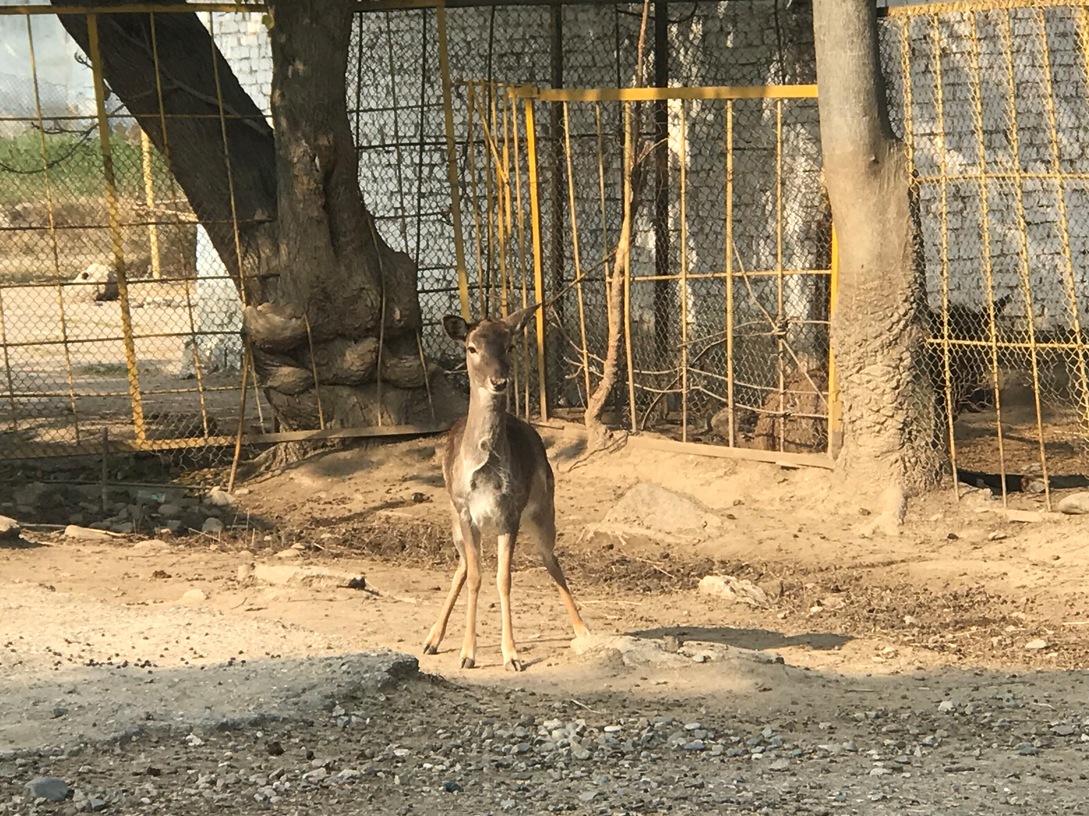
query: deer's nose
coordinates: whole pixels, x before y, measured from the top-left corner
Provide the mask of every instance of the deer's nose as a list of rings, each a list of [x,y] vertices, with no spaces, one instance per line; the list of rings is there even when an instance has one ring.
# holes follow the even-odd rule
[[[492,390],[496,392],[502,392],[506,390],[508,383],[507,377],[489,377],[489,384]]]

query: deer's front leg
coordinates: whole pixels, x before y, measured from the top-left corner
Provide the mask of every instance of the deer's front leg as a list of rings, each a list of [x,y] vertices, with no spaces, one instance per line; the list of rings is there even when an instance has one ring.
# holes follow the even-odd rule
[[[498,535],[497,584],[500,598],[502,622],[502,652],[505,668],[509,671],[520,672],[525,668],[518,656],[512,632],[512,617],[510,599],[510,593],[512,580],[511,571],[511,563],[518,530]]]
[[[480,530],[466,517],[462,517],[461,521],[464,546],[465,581],[468,591],[466,614],[466,626],[460,664],[462,668],[469,669],[475,667],[476,625],[476,617],[479,593],[481,585],[480,564],[480,545],[481,539]]]

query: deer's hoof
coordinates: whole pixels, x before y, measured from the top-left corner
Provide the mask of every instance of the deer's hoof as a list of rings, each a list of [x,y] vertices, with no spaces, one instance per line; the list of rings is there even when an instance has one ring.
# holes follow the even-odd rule
[[[438,647],[434,645],[425,645],[423,651],[423,655],[436,655],[438,652]]]
[[[472,658],[466,657],[461,659],[461,663],[460,665],[462,669],[471,669],[475,667],[475,660]]]
[[[525,664],[518,659],[513,659],[505,662],[505,670],[513,672],[521,672],[525,670]]]

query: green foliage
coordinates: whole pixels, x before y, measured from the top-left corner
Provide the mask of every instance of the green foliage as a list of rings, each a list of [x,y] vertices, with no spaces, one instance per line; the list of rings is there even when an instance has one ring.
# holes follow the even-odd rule
[[[45,162],[42,153],[42,136],[38,130],[28,129],[20,133],[0,138],[0,206],[6,207],[20,203],[44,201],[48,183],[55,202],[86,198],[104,198],[106,185],[101,148],[97,132],[45,134]],[[142,153],[139,139],[116,131],[110,137],[115,179],[120,197],[143,197]],[[163,158],[154,150],[153,155],[153,174],[156,180],[165,179],[167,172]]]

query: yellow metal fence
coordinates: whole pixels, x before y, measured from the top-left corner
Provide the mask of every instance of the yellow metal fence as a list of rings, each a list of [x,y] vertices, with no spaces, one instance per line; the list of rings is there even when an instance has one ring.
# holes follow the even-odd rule
[[[1049,507],[1055,489],[1084,487],[1089,469],[1089,384],[1084,326],[1089,316],[1089,289],[1085,261],[1089,254],[1089,59],[1089,9],[1082,3],[1007,2],[891,8],[881,32],[891,100],[911,157],[924,241],[932,322],[931,367],[950,441],[950,455],[967,479],[1002,491],[1039,494]]]
[[[470,135],[466,158],[470,190],[462,216],[465,223],[471,312],[507,312],[538,300],[548,304],[535,325],[535,353],[524,351],[517,403],[523,413],[579,418],[604,372],[610,311],[622,310],[620,377],[606,404],[606,420],[635,431],[654,430],[680,439],[767,451],[770,458],[827,451],[829,437],[829,362],[828,319],[832,282],[831,224],[821,187],[815,86],[636,89],[542,89],[477,83],[468,88]],[[668,151],[670,201],[661,209],[646,178],[657,150]],[[669,117],[669,141],[661,145],[645,134],[652,105],[664,105]],[[626,197],[635,212],[631,253],[616,266]],[[670,254],[663,265],[650,241],[655,216],[665,211]],[[623,275],[623,298],[611,305],[605,291],[611,274]],[[624,161],[625,122],[631,122],[634,160]],[[558,123],[543,139],[544,122]]]
[[[229,320],[207,320],[215,304],[201,303],[207,287],[234,285],[224,270],[197,282],[198,253],[212,251],[199,245],[197,221],[159,154],[110,92],[102,76],[98,16],[84,9],[60,11],[85,15],[89,42],[81,88],[51,80],[71,78],[58,68],[59,23],[42,8],[0,8],[7,45],[27,55],[31,81],[29,107],[2,112],[0,154],[0,343],[3,348],[4,382],[0,410],[0,458],[99,451],[103,446],[151,450],[225,444],[236,437],[240,372],[231,373],[222,354],[203,353],[202,346],[237,345],[237,330]],[[260,423],[267,412],[253,403],[250,414]],[[160,82],[160,114],[166,117]],[[219,117],[232,117],[219,103]]]

